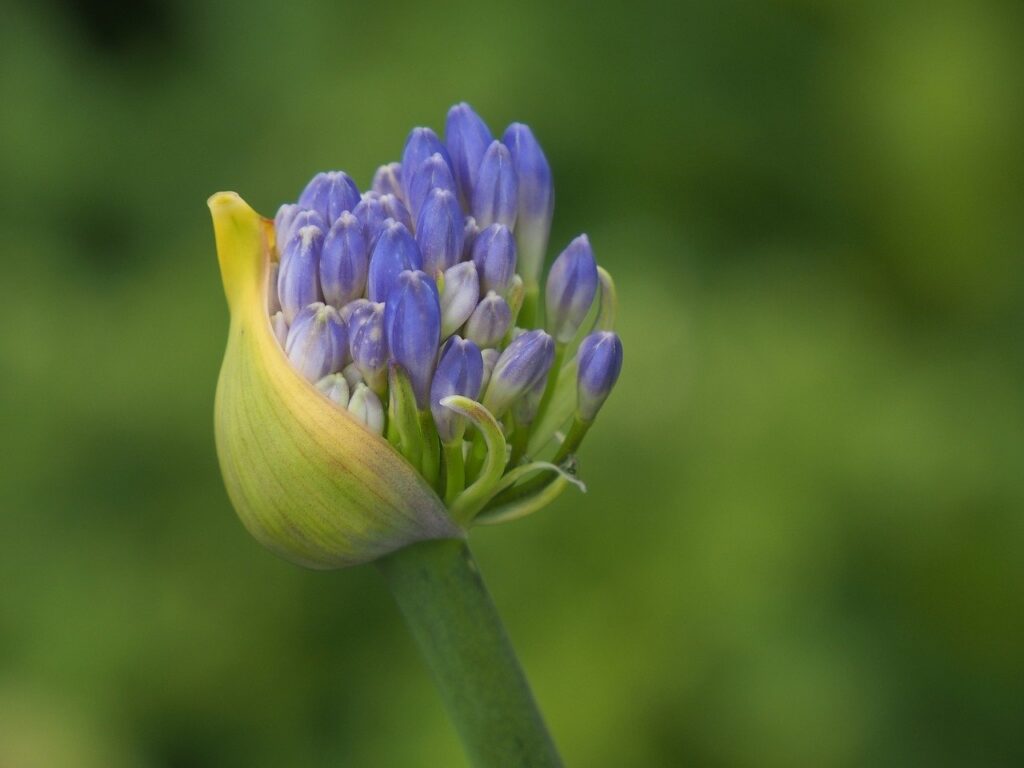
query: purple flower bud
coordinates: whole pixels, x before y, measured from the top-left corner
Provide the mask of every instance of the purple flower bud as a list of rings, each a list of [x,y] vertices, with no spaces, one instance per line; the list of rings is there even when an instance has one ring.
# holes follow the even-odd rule
[[[424,272],[435,277],[438,271],[443,272],[460,261],[462,256],[464,232],[463,216],[455,195],[447,190],[434,188],[429,194],[420,211],[416,229],[416,239],[421,251]]]
[[[300,207],[292,220],[291,237],[302,227],[313,225],[321,229],[326,233],[329,229],[329,225],[324,217],[318,212],[312,209]]]
[[[474,242],[472,257],[481,280],[481,287],[484,292],[493,290],[501,295],[505,295],[515,274],[517,258],[515,240],[509,228],[501,224],[492,224],[482,231],[476,238]]]
[[[409,193],[408,199],[410,212],[414,221],[418,221],[420,211],[432,189],[442,189],[450,191],[453,197],[457,197],[457,191],[450,167],[439,153],[435,153],[426,160],[413,174],[408,183]]]
[[[595,260],[587,235],[581,235],[572,241],[553,263],[548,275],[546,289],[547,328],[559,343],[567,343],[572,340],[586,316],[595,297],[598,285],[598,274]]]
[[[358,299],[344,306],[339,312],[348,329],[350,341],[354,336],[361,325],[379,309],[382,311],[385,304],[372,302],[366,299]]]
[[[308,305],[323,300],[319,280],[319,265],[324,238],[324,233],[320,228],[310,225],[299,228],[288,242],[282,254],[278,277],[278,295],[285,319],[292,324],[300,310]]]
[[[276,248],[279,254],[283,252],[284,247],[290,237],[293,222],[295,218],[302,209],[296,204],[282,204],[275,215],[274,222],[275,240]]]
[[[384,330],[385,307],[384,303],[376,303],[360,309],[353,313],[349,327],[350,348],[353,361],[361,373],[363,380],[375,389],[382,389],[385,381],[387,358],[387,349]]]
[[[280,262],[271,262],[267,285],[267,304],[268,314],[273,315],[281,309],[280,303],[277,291],[277,286],[280,268]]]
[[[288,243],[299,229],[312,225],[318,227],[326,233],[329,228],[323,217],[315,211],[310,209],[305,209],[297,205],[282,205],[275,218],[275,242],[278,253],[282,255]]]
[[[519,427],[532,424],[536,417],[548,382],[549,373],[538,379],[512,406],[513,421]]]
[[[412,233],[414,223],[408,209],[401,199],[394,195],[387,194],[380,196],[379,200],[387,217],[391,218],[402,224]]]
[[[377,236],[383,228],[385,222],[390,216],[378,196],[365,195],[351,212],[359,222],[362,228],[364,240],[368,249],[372,248]]]
[[[476,239],[480,232],[480,228],[477,224],[476,219],[468,215],[465,219],[463,252],[460,260],[470,260],[472,257],[472,250]]]
[[[343,212],[331,228],[324,241],[320,264],[320,282],[326,302],[340,308],[362,295],[365,287],[368,269],[368,249],[362,226],[356,216],[349,212]]]
[[[511,323],[511,309],[505,300],[491,290],[476,308],[466,324],[465,336],[483,348],[496,346],[505,335]]]
[[[332,373],[316,382],[316,389],[341,408],[347,408],[350,397],[350,389],[346,380],[342,373]]]
[[[412,179],[426,160],[435,154],[440,154],[445,163],[451,168],[451,159],[446,149],[432,129],[423,127],[417,127],[412,130],[407,138],[403,151],[401,163],[403,188],[405,192],[405,200],[409,199],[410,188]]]
[[[501,353],[495,348],[486,348],[481,351],[483,362],[483,374],[480,391],[485,392],[488,387],[492,373]]]
[[[467,103],[463,102],[452,107],[448,112],[445,129],[445,142],[451,158],[461,200],[466,204],[471,200],[472,191],[475,186],[478,170],[484,155],[493,138],[488,126]]]
[[[504,224],[511,229],[515,226],[518,207],[518,181],[509,150],[499,141],[493,141],[486,151],[480,165],[472,196],[472,213],[479,227],[484,228],[495,222]]]
[[[614,332],[600,331],[588,335],[581,343],[578,351],[577,396],[577,407],[579,418],[588,422],[593,420],[618,379],[621,369],[623,357],[623,348],[620,338]]]
[[[358,421],[363,424],[371,431],[378,435],[382,435],[384,428],[384,411],[382,403],[376,394],[364,384],[360,383],[355,388],[349,400],[348,411]]]
[[[479,396],[483,372],[483,363],[480,349],[471,341],[466,340],[454,335],[444,344],[430,390],[430,407],[442,442],[449,444],[462,438],[466,424],[465,418],[439,403],[443,398],[455,395],[464,396],[476,400]]]
[[[390,359],[402,366],[408,376],[420,410],[427,408],[430,383],[436,361],[440,337],[440,313],[438,293],[434,281],[421,271],[406,270],[400,273],[386,301],[385,318],[386,336]]]
[[[270,318],[272,329],[282,349],[285,347],[288,331],[288,324],[285,319],[282,311],[277,311]]]
[[[371,305],[373,303],[364,298],[358,298],[353,301],[346,304],[338,310],[341,318],[349,329],[351,336],[352,324],[352,317],[354,313],[362,307]]]
[[[440,302],[442,321],[442,338],[448,337],[464,324],[472,314],[479,301],[479,280],[476,268],[472,261],[458,263],[444,272],[443,290],[440,295]]]
[[[322,172],[315,175],[302,192],[298,201],[300,206],[316,210],[324,219],[328,228],[345,211],[350,211],[360,202],[360,194],[356,185],[346,173],[339,171],[333,172]]]
[[[345,326],[334,307],[317,302],[302,309],[289,329],[285,346],[286,355],[294,368],[309,381],[314,382],[339,369],[344,365],[347,346],[347,335]]]
[[[526,280],[531,283],[536,282],[540,273],[547,247],[554,205],[554,190],[550,166],[540,146],[529,127],[520,123],[514,123],[505,130],[503,142],[509,149],[518,180],[518,212],[515,231],[521,262],[520,270]]]
[[[398,276],[402,271],[422,269],[422,259],[418,246],[407,228],[394,220],[388,220],[374,244],[370,259],[368,279],[368,299],[375,302],[385,301],[396,285]]]
[[[546,376],[554,358],[555,346],[553,339],[543,331],[538,329],[523,333],[515,338],[501,354],[494,367],[482,404],[488,408],[495,417],[500,419],[514,402],[541,379]]]
[[[373,192],[379,195],[392,194],[400,197],[403,193],[401,181],[401,164],[397,162],[393,162],[388,164],[380,166],[374,176],[371,187]]]

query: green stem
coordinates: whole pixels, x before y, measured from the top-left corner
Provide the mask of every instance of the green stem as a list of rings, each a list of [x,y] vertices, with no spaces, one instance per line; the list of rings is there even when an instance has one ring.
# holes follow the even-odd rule
[[[463,440],[459,438],[453,442],[443,444],[443,452],[446,478],[445,483],[445,503],[450,506],[457,496],[465,489],[465,474],[463,450]]]
[[[559,481],[557,477],[548,477],[541,473],[530,479],[502,491],[491,499],[497,504],[503,506],[518,500],[538,493],[547,487]],[[550,462],[557,465],[565,461],[570,455],[576,451],[593,422],[582,421],[577,415],[564,441]]]
[[[494,606],[465,541],[448,539],[423,542],[406,547],[377,562],[431,671],[445,706],[461,738],[471,765],[480,768],[558,767],[562,764]]]
[[[516,320],[517,324],[521,327],[528,328],[534,327],[537,319],[537,312],[539,300],[539,286],[535,281],[526,285],[524,291],[524,299]]]
[[[556,342],[554,357],[548,376],[544,392],[535,416],[534,423],[538,423],[542,420],[548,409],[555,391],[560,376],[562,372],[562,363],[564,359],[566,351],[566,344]]]
[[[487,449],[485,440],[480,430],[474,430],[470,440],[470,447],[466,464],[465,473],[467,481],[474,481],[478,476],[482,468],[487,455]]]
[[[439,440],[431,411],[427,408],[419,413],[419,424],[423,442],[422,459],[422,474],[429,483],[437,489],[439,480],[440,464],[440,453]]]
[[[509,465],[513,467],[517,466],[526,453],[527,446],[530,433],[531,424],[516,424],[512,431],[511,450]]]

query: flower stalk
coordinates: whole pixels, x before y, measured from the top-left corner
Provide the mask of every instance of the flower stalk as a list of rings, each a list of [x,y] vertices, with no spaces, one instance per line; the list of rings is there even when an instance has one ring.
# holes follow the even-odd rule
[[[378,561],[378,565],[433,676],[444,705],[459,734],[470,764],[482,768],[555,768],[562,763],[496,609],[465,542],[448,540],[410,546]]]

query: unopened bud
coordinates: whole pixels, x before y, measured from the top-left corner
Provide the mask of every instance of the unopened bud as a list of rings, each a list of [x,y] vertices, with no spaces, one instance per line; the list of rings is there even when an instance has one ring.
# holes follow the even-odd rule
[[[285,204],[280,207],[275,217],[274,225],[275,239],[275,246],[279,256],[283,256],[286,247],[297,231],[305,226],[314,226],[326,233],[329,227],[326,221],[317,211],[294,204]]]
[[[277,288],[280,266],[280,262],[271,262],[267,285],[267,307],[269,315],[273,315],[281,309]]]
[[[569,343],[578,331],[592,304],[598,288],[598,273],[592,249],[586,235],[581,235],[572,241],[554,262],[548,276],[546,287],[547,328],[559,343]]]
[[[495,222],[503,224],[511,229],[515,226],[518,207],[518,181],[509,150],[499,141],[493,141],[486,151],[480,165],[472,196],[472,213],[479,227],[484,228]]]
[[[550,166],[540,146],[529,127],[520,123],[512,123],[504,133],[503,142],[509,149],[518,179],[518,210],[515,229],[515,234],[519,252],[520,270],[527,282],[534,284],[538,281],[547,247],[554,205],[554,190]]]
[[[512,406],[513,419],[518,427],[532,424],[538,412],[548,381],[550,371],[538,379]]]
[[[384,411],[383,406],[379,398],[367,385],[360,383],[356,387],[350,398],[348,405],[348,411],[356,420],[363,424],[371,431],[378,435],[382,435],[384,430]]]
[[[414,229],[414,222],[410,213],[403,200],[392,194],[387,194],[379,197],[378,199],[387,217],[393,219],[406,227],[411,233]]]
[[[341,372],[348,384],[350,393],[354,392],[359,384],[366,384],[359,369],[354,363],[351,363],[344,367]]]
[[[423,269],[427,274],[433,277],[458,263],[461,259],[463,249],[464,227],[463,216],[457,199],[454,193],[448,190],[436,188],[431,190],[420,210],[416,228],[416,239],[422,255]]]
[[[466,323],[465,336],[483,348],[496,346],[502,339],[508,330],[511,323],[511,310],[505,299],[498,295],[494,291],[490,291],[484,299],[478,305]]]
[[[509,228],[502,224],[492,224],[482,231],[475,239],[473,249],[473,259],[480,277],[482,292],[493,291],[504,296],[507,292],[516,270],[516,249],[515,240]]]
[[[466,424],[465,418],[439,403],[443,398],[453,395],[461,395],[476,400],[479,395],[483,372],[483,364],[480,349],[471,341],[466,340],[454,335],[445,344],[430,388],[430,406],[439,435],[442,441],[449,444],[462,438]]]
[[[410,382],[420,411],[428,407],[429,386],[436,362],[440,336],[440,311],[438,294],[435,282],[421,271],[406,270],[399,274],[391,291],[387,298],[385,312],[385,332],[390,359],[402,366]]]
[[[286,355],[295,369],[311,382],[315,382],[343,366],[347,349],[347,335],[345,326],[334,308],[319,302],[309,305],[298,313],[288,332],[285,347]]]
[[[343,212],[331,228],[324,241],[320,264],[320,281],[325,301],[338,308],[342,307],[362,295],[365,287],[368,269],[368,248],[363,232],[363,228],[357,217],[350,212]]]
[[[378,195],[364,195],[359,204],[353,209],[352,213],[360,223],[364,239],[368,249],[372,248],[375,241],[389,216]]]
[[[405,199],[408,199],[412,179],[423,164],[434,154],[440,154],[443,160],[451,167],[451,160],[447,150],[432,129],[423,127],[417,127],[412,130],[408,136],[404,147],[401,164],[403,188],[406,194]]]
[[[457,200],[457,191],[451,169],[445,160],[438,152],[428,158],[413,174],[408,183],[408,207],[414,221],[418,221],[420,211],[432,189],[441,189],[449,191]]]
[[[317,173],[301,193],[298,201],[300,206],[315,210],[324,218],[327,228],[345,211],[350,211],[360,202],[360,193],[352,179],[342,171]]]
[[[351,330],[351,317],[356,311],[362,307],[367,306],[373,303],[364,298],[358,298],[346,304],[338,310],[340,317],[347,327]]]
[[[483,373],[480,392],[486,392],[495,366],[501,353],[495,348],[486,348],[481,350],[481,354],[483,362]]]
[[[458,184],[460,197],[464,204],[468,204],[472,197],[472,192],[476,183],[477,173],[484,155],[493,140],[492,134],[484,121],[469,105],[464,102],[452,107],[448,112],[445,129],[445,143],[450,155],[456,180]]]
[[[494,367],[482,404],[488,408],[495,417],[500,419],[512,404],[516,400],[548,373],[554,359],[555,347],[553,338],[540,329],[525,332],[516,337],[502,353]]]
[[[480,228],[477,224],[475,218],[471,216],[467,216],[465,220],[463,244],[463,252],[460,260],[472,260],[472,251],[476,239],[480,232]]]
[[[422,268],[422,258],[418,247],[407,227],[391,219],[386,224],[377,239],[370,258],[368,282],[368,297],[370,301],[377,302],[385,301],[395,286],[399,274],[406,270],[418,270]]]
[[[290,237],[293,222],[298,213],[302,210],[298,204],[282,204],[275,215],[274,220],[275,242],[276,249],[279,255],[283,252],[284,247]]]
[[[282,255],[279,268],[277,289],[282,310],[287,321],[293,323],[299,311],[308,305],[321,300],[322,296],[319,279],[319,265],[324,238],[324,231],[315,226],[310,225],[299,228],[288,242]]]
[[[349,403],[350,395],[350,391],[348,383],[342,373],[333,373],[324,377],[315,383],[316,388],[335,404],[343,408],[347,408]]]
[[[380,195],[388,194],[392,194],[400,197],[402,195],[401,172],[401,164],[397,162],[393,162],[388,164],[380,166],[374,176],[371,187],[372,191]]]
[[[284,317],[283,312],[279,310],[272,315],[270,319],[272,328],[277,339],[283,350],[285,346],[288,332],[288,324]]]
[[[381,302],[355,312],[349,326],[350,348],[353,361],[361,373],[364,381],[376,391],[383,391],[386,380],[387,348],[384,330],[385,305]]]
[[[456,332],[471,316],[479,301],[479,280],[476,268],[473,261],[459,263],[445,271],[442,290],[440,296],[440,303],[442,322],[441,335],[444,339]]]
[[[587,336],[581,343],[578,351],[577,398],[577,409],[579,418],[585,422],[592,421],[618,379],[621,369],[623,357],[623,348],[620,338],[614,332],[598,331]]]

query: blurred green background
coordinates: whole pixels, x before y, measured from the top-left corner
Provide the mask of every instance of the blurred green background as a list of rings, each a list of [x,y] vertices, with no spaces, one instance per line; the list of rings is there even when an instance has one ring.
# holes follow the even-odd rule
[[[192,2],[46,0],[5,4],[0,33],[0,225],[4,254],[0,356],[0,767],[462,766],[461,750],[376,571],[304,572],[264,552],[235,520],[220,480],[212,443],[211,406],[227,322],[205,200],[214,190],[235,189],[269,215],[318,169],[345,168],[365,185],[377,164],[396,158],[412,125],[442,126],[448,105],[465,98],[498,130],[514,119],[530,123],[544,145],[558,182],[554,247],[585,230],[620,286],[625,373],[581,453],[589,494],[568,494],[535,518],[473,534],[477,555],[568,763],[574,766],[1020,766],[1024,760],[1024,16],[1019,2],[871,2],[469,3]]]

